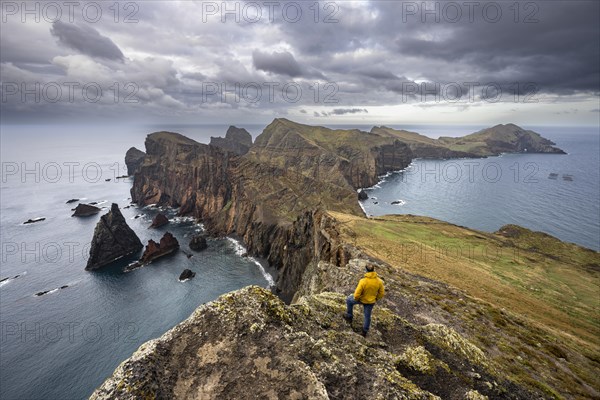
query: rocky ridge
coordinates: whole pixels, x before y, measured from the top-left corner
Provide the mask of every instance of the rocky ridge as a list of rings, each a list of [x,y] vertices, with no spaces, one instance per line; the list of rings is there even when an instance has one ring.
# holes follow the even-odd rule
[[[212,146],[218,147],[225,151],[229,151],[239,155],[243,155],[247,153],[252,145],[252,136],[246,129],[230,126],[226,133],[225,138],[217,137],[212,137],[209,144]]]

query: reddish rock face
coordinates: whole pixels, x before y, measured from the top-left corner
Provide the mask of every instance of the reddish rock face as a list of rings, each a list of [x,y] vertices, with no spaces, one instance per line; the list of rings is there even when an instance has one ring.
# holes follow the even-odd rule
[[[150,239],[140,260],[141,263],[144,264],[163,256],[171,253],[179,248],[179,244],[177,240],[170,232],[166,232],[161,239],[159,244],[154,241],[155,240]]]
[[[157,214],[153,220],[152,225],[151,223],[150,228],[157,228],[165,225],[169,223],[169,221],[167,217],[164,214],[160,213],[158,214]]]

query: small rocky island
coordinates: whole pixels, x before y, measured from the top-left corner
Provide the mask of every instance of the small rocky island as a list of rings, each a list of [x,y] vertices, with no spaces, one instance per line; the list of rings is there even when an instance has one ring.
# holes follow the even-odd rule
[[[131,228],[127,224],[117,204],[113,203],[109,212],[101,217],[99,222],[97,223],[91,243],[89,258],[85,270],[96,270],[118,259],[135,253],[141,250],[143,246],[139,238]]]
[[[76,206],[77,207],[71,210],[75,212],[72,215],[72,217],[85,217],[89,216],[94,215],[100,212],[101,210],[100,208],[93,205],[80,203]]]

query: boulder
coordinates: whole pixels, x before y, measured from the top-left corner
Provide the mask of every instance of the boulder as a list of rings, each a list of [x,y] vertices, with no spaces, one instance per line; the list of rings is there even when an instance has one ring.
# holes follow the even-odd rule
[[[180,275],[179,280],[182,281],[193,278],[196,274],[195,273],[188,269],[184,269],[184,270]]]
[[[77,206],[74,210],[72,217],[84,217],[94,215],[100,212],[102,210],[101,209],[93,205],[80,203]]]
[[[158,213],[154,218],[149,228],[157,228],[165,225],[169,223],[169,221],[167,217],[163,214],[162,213]]]
[[[95,228],[94,235],[91,242],[90,251],[90,255],[86,266],[86,270],[95,270],[112,262],[118,259],[137,252],[144,248],[139,238],[131,228],[127,224],[116,203],[113,203],[109,212],[101,217]]]
[[[368,194],[362,189],[361,188],[358,192],[358,199],[361,201],[367,200],[368,198]]]
[[[67,199],[66,204],[70,204],[78,201],[80,200],[77,198],[73,198],[73,199],[68,200]]]
[[[195,235],[190,241],[189,245],[190,249],[196,251],[200,251],[204,250],[208,247],[207,242],[205,237],[201,235]]]
[[[125,163],[127,167],[127,172],[130,176],[135,173],[142,163],[146,155],[144,152],[132,146],[126,153],[125,158]]]

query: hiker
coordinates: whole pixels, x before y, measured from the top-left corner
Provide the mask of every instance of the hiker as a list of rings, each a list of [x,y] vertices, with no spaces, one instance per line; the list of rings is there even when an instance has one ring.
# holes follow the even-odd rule
[[[365,338],[370,327],[371,314],[374,304],[384,296],[384,286],[382,281],[374,270],[374,264],[367,264],[366,268],[366,272],[363,278],[359,282],[353,295],[348,296],[346,300],[347,307],[347,311],[344,315],[344,319],[350,323],[352,323],[353,317],[353,309],[355,304],[362,304],[364,312],[364,322],[362,330],[362,336]]]

